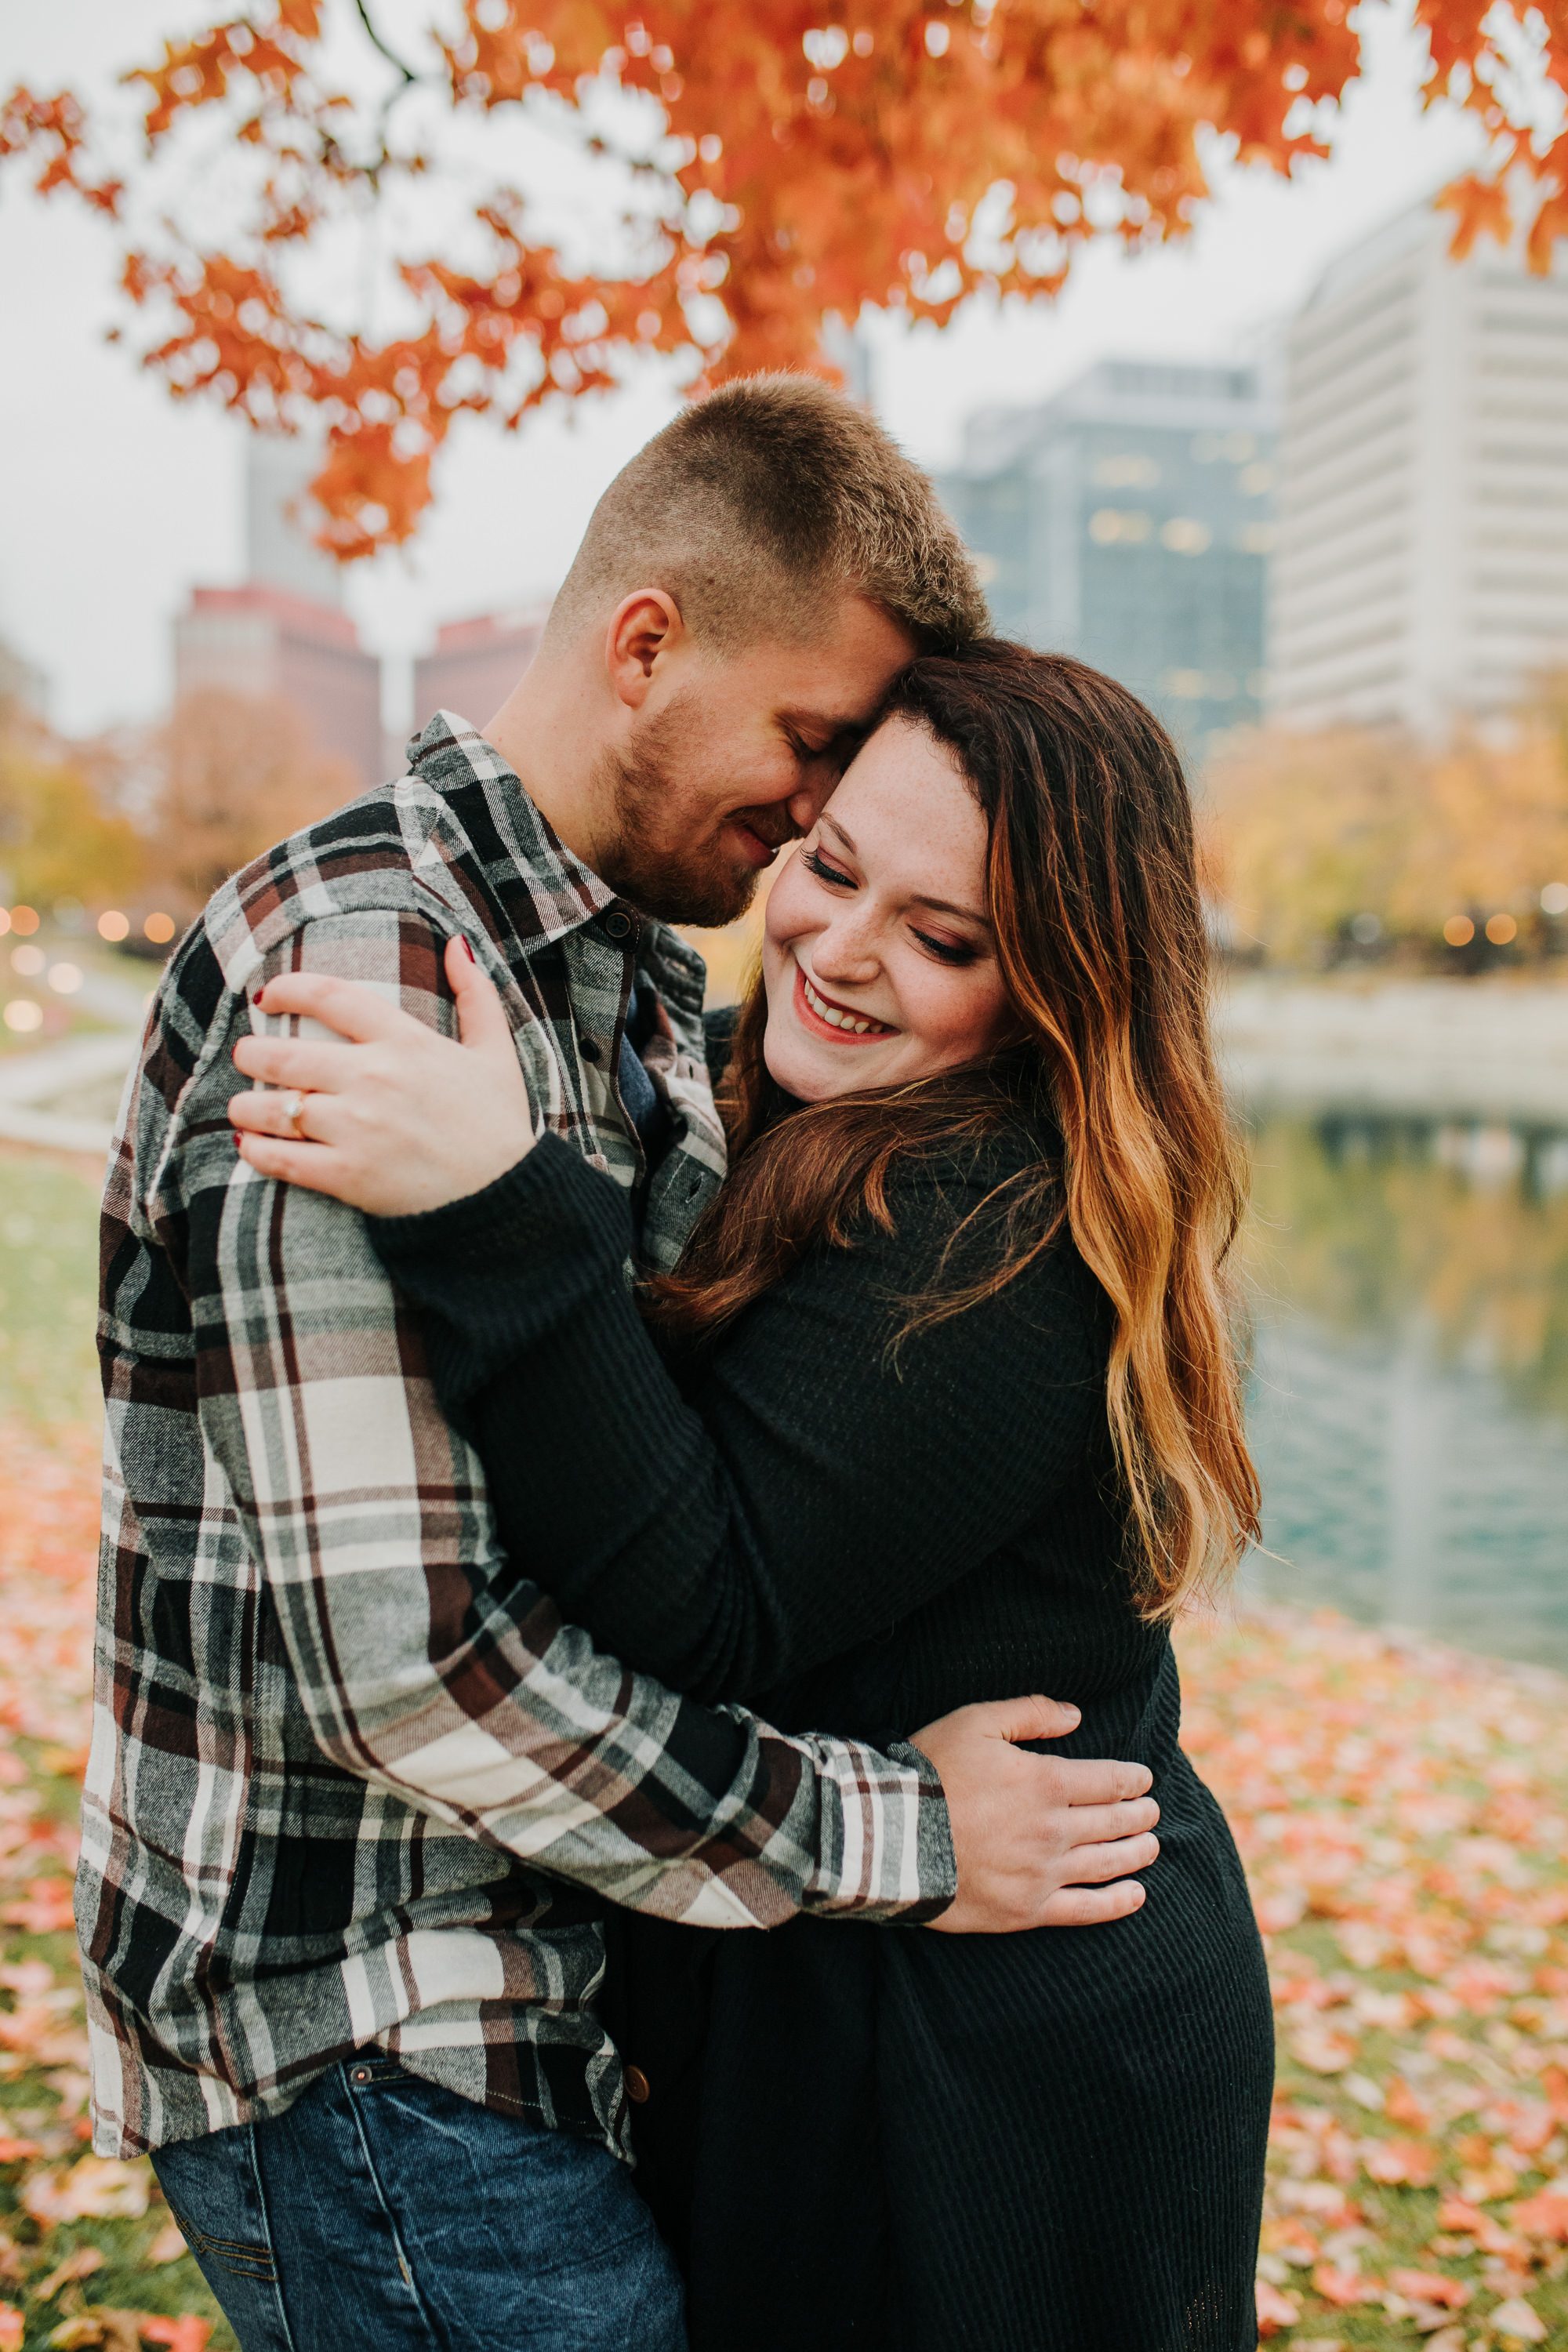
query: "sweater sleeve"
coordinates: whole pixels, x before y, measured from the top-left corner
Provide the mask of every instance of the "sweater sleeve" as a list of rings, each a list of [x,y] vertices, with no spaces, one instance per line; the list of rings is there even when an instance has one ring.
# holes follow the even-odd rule
[[[994,1298],[908,1337],[894,1353],[906,1300],[930,1282],[974,1273],[974,1261],[945,1264],[942,1251],[996,1182],[994,1163],[907,1181],[894,1196],[895,1234],[867,1229],[848,1250],[820,1247],[737,1320],[682,1389],[639,1318],[624,1273],[631,1231],[621,1192],[552,1138],[482,1194],[423,1217],[369,1223],[394,1281],[423,1311],[437,1393],[482,1455],[503,1539],[517,1564],[609,1651],[693,1694],[738,1700],[886,1629],[995,1552],[1047,1504],[1082,1461],[1104,1413],[1105,1333],[1094,1286],[1065,1238]]]

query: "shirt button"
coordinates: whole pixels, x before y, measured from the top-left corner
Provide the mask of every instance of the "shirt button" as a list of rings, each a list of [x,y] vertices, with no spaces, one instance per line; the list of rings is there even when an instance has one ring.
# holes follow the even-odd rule
[[[601,1049],[592,1038],[580,1038],[579,1043],[579,1051],[582,1060],[591,1064],[596,1064],[602,1059]]]
[[[630,934],[633,927],[630,918],[619,911],[613,911],[605,918],[604,928],[608,937],[617,941],[625,940]]]
[[[631,2065],[625,2069],[625,2084],[628,2098],[635,2104],[645,2104],[650,2096],[650,2086],[647,2077],[640,2068]]]

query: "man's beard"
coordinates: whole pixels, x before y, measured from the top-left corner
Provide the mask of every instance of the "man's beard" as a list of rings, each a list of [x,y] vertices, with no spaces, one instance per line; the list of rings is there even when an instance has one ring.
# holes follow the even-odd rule
[[[640,729],[629,751],[605,755],[617,824],[614,846],[598,860],[602,877],[636,907],[663,920],[705,929],[721,927],[742,916],[752,902],[763,869],[725,852],[721,839],[668,846],[659,843],[682,804],[681,772],[691,768],[691,754],[703,739],[697,697],[684,694]],[[793,838],[795,828],[783,807],[732,813],[768,840]]]

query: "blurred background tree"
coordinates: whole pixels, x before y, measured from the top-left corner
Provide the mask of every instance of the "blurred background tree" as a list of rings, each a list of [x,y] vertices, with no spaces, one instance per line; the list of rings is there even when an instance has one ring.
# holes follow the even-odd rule
[[[645,0],[634,16],[608,0],[462,0],[420,31],[389,32],[372,0],[355,0],[360,51],[330,37],[323,0],[260,0],[193,34],[184,27],[127,77],[141,121],[89,113],[77,94],[16,89],[0,109],[0,153],[30,158],[40,191],[68,191],[122,228],[122,287],[153,323],[144,358],[179,395],[209,394],[258,426],[328,425],[326,460],[313,485],[329,545],[346,561],[409,537],[430,497],[430,460],[458,414],[489,413],[513,428],[542,401],[609,386],[628,352],[683,352],[692,387],[763,367],[820,367],[826,321],[853,325],[868,302],[941,323],[973,293],[1052,293],[1085,239],[1106,235],[1139,246],[1184,235],[1207,188],[1199,142],[1212,129],[1241,159],[1279,170],[1325,149],[1316,110],[1356,76],[1372,0],[858,0],[851,23],[797,0]],[[1451,100],[1487,125],[1485,166],[1445,192],[1460,254],[1482,233],[1506,237],[1522,204],[1531,268],[1543,270],[1568,219],[1562,18],[1512,0],[1415,0],[1433,62],[1422,100]],[[517,184],[530,155],[605,204],[597,232],[577,204],[556,238]],[[225,145],[222,183],[211,169],[215,132]]]
[[[153,741],[151,793],[146,824],[146,864],[161,898],[181,919],[191,919],[226,877],[275,842],[322,817],[362,789],[349,765],[311,750],[304,723],[289,705],[209,688],[187,696]]]
[[[1233,951],[1293,966],[1392,952],[1421,961],[1450,951],[1523,957],[1568,944],[1568,673],[1544,681],[1535,700],[1495,737],[1463,730],[1445,748],[1387,732],[1340,730],[1298,734],[1267,729],[1240,736],[1209,765],[1202,813],[1207,879]]]
[[[39,722],[14,704],[0,703],[0,897],[47,909],[66,898],[99,904],[120,904],[137,894],[145,866],[145,845],[132,823],[103,792],[100,764],[55,742]]]

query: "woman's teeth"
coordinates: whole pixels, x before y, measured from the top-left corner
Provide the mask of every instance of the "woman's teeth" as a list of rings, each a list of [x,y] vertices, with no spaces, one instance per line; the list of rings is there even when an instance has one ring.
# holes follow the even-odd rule
[[[816,991],[802,971],[804,992],[808,1005],[818,1017],[830,1025],[858,1034],[885,1032],[888,1025],[831,1006]]]

